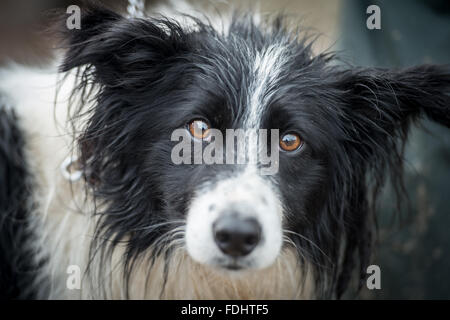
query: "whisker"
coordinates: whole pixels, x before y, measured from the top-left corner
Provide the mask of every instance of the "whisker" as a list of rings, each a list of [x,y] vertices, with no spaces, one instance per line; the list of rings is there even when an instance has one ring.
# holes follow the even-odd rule
[[[307,237],[300,234],[296,232],[289,230],[285,229],[284,232],[295,235],[306,241],[312,245],[319,250],[319,252],[325,256],[329,261],[330,262],[332,262],[332,260],[318,245],[311,240],[307,238]]]
[[[291,239],[284,235],[283,236],[283,241],[291,245],[295,248],[297,253],[299,254],[302,259],[307,260],[305,255],[303,253],[303,249],[298,247],[296,243],[294,243]]]
[[[174,220],[172,221],[167,221],[150,225],[144,227],[131,229],[134,231],[151,230],[164,226],[176,224],[181,224],[186,222],[183,220]]]

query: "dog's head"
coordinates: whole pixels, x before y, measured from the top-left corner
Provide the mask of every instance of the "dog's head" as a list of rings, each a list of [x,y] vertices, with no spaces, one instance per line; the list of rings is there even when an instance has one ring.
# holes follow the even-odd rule
[[[171,20],[129,19],[108,11],[98,9],[84,14],[80,30],[68,31],[70,42],[62,71],[83,66],[81,89],[94,83],[97,88],[94,107],[88,110],[81,107],[76,115],[89,116],[78,139],[85,176],[95,195],[104,205],[99,215],[98,236],[113,245],[127,238],[126,258],[130,260],[152,248],[154,255],[170,252],[172,246],[182,246],[195,261],[218,269],[239,270],[264,268],[273,264],[284,247],[290,246],[298,252],[299,262],[309,262],[314,268],[317,283],[339,295],[344,290],[355,267],[365,270],[370,251],[373,210],[368,206],[370,186],[376,189],[383,183],[388,168],[395,176],[401,173],[401,148],[411,121],[425,115],[445,125],[450,126],[449,98],[450,76],[449,70],[436,66],[423,66],[397,71],[357,68],[346,70],[331,63],[332,55],[313,55],[309,43],[284,29],[280,20],[263,27],[255,25],[250,18],[235,19],[224,33],[198,21],[188,31]],[[266,149],[272,169],[268,174],[262,174],[261,146]],[[244,163],[230,162],[226,152],[245,153]],[[180,143],[184,145],[183,164],[173,158],[180,155]],[[251,131],[257,132],[257,140],[251,140]],[[259,135],[260,129],[268,129],[265,135]]]

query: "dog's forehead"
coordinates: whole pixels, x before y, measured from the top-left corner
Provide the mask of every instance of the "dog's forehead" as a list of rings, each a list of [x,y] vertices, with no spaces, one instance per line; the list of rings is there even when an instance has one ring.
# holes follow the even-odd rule
[[[313,54],[308,40],[284,30],[275,30],[268,27],[245,24],[231,27],[228,33],[222,33],[209,29],[192,33],[190,46],[192,50],[185,50],[186,58],[179,61],[192,61],[193,67],[187,69],[189,73],[186,79],[194,79],[188,84],[194,93],[193,101],[202,111],[209,108],[215,111],[203,114],[208,119],[220,116],[219,126],[227,124],[234,128],[261,128],[272,123],[273,115],[277,114],[276,121],[281,121],[293,114],[295,109],[308,114],[314,112],[304,100],[321,90],[323,73],[327,60]],[[314,86],[315,90],[307,89]]]
[[[205,46],[205,56],[200,62],[209,66],[200,66],[199,70],[208,74],[215,85],[220,84],[218,90],[223,92],[227,100],[237,109],[235,114],[240,118],[242,127],[252,128],[260,126],[262,117],[278,87],[289,72],[289,68],[292,63],[293,57],[288,44],[282,41],[274,41],[265,43],[257,42],[236,36],[231,38],[223,39],[213,38],[214,45]],[[240,102],[236,106],[236,101]]]

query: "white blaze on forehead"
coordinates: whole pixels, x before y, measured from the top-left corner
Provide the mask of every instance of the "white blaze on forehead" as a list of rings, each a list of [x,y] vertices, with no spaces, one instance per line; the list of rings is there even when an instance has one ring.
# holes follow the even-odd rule
[[[281,45],[268,46],[263,52],[257,52],[253,69],[254,74],[253,82],[249,93],[248,110],[244,125],[249,128],[258,128],[260,123],[261,117],[267,104],[268,99],[270,96],[269,92],[276,82],[280,74],[283,61],[283,57],[284,47]]]
[[[284,59],[284,46],[280,44],[276,45],[273,45],[256,54],[255,61],[253,68],[253,80],[249,92],[247,111],[244,122],[244,127],[249,128],[260,129],[262,117],[266,108],[273,88],[276,84],[280,74]],[[249,142],[248,153],[249,163],[248,170],[254,171],[256,168],[255,163],[257,163],[258,149],[258,144],[256,136],[249,136]],[[266,141],[262,141],[261,143],[266,143]]]

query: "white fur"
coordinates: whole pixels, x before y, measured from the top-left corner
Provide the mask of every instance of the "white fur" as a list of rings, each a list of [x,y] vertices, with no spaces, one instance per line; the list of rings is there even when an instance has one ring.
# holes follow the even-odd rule
[[[260,223],[262,230],[262,239],[255,249],[247,256],[240,259],[238,263],[248,268],[262,268],[270,266],[275,260],[280,252],[282,241],[282,229],[281,224],[282,216],[281,205],[273,190],[258,175],[251,174],[247,176],[243,175],[224,179],[211,186],[207,184],[200,189],[193,201],[189,211],[186,226],[186,246],[189,253],[195,260],[204,264],[219,266],[218,260],[222,260],[223,264],[230,264],[230,259],[219,250],[213,238],[213,224],[227,208],[237,208],[242,218],[254,218]]]
[[[248,101],[248,112],[246,116],[245,125],[250,128],[258,128],[260,125],[260,121],[268,102],[270,96],[269,92],[277,82],[283,62],[283,55],[285,48],[281,45],[267,47],[263,52],[258,52],[256,56],[253,68],[254,78],[253,83],[251,87],[250,94]]]
[[[18,66],[12,66],[0,72],[0,90],[9,96],[19,119],[21,127],[25,130],[26,146],[26,154],[34,176],[36,192],[35,196],[38,207],[34,213],[34,230],[37,234],[37,238],[32,245],[38,257],[46,256],[51,258],[43,270],[42,281],[48,276],[52,285],[51,292],[51,298],[60,298],[68,296],[65,287],[65,273],[68,266],[74,264],[81,266],[85,264],[86,254],[85,246],[89,241],[90,220],[79,212],[77,208],[80,197],[77,193],[77,185],[74,185],[74,197],[72,196],[71,185],[61,176],[59,167],[63,160],[70,154],[71,136],[64,132],[64,126],[66,119],[68,94],[72,89],[73,79],[68,79],[59,92],[59,103],[55,105],[55,101],[57,84],[62,78],[56,74],[56,68],[41,69],[29,69]],[[44,285],[39,282],[38,286]]]

